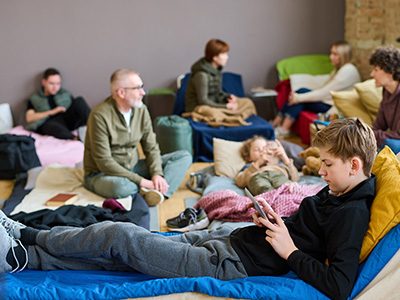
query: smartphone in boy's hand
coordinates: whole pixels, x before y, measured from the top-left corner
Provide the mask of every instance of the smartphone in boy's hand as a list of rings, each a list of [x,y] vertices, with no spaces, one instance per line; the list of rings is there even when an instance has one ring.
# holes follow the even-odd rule
[[[275,222],[275,220],[267,216],[267,215],[263,209],[261,207],[257,201],[251,193],[247,188],[244,189],[246,196],[248,196],[252,202],[254,207],[261,217],[267,219],[272,222]],[[268,205],[269,210],[273,211],[271,207],[266,201],[266,205]]]

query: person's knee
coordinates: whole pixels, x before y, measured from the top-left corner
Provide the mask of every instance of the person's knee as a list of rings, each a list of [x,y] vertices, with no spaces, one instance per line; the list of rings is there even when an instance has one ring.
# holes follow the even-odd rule
[[[193,159],[191,154],[186,150],[178,150],[171,153],[165,154],[164,154],[162,158],[163,162],[163,168],[167,165],[171,163],[173,163],[177,165],[179,165],[181,170],[185,169],[184,172],[191,164]]]
[[[273,189],[273,185],[271,183],[269,179],[259,176],[261,174],[257,174],[257,175],[252,176],[250,180],[249,181],[248,187],[250,191],[253,195],[258,195],[271,190]]]
[[[106,178],[94,178],[92,182],[88,182],[85,184],[87,188],[91,190],[97,194],[102,196],[106,198],[124,198],[138,192],[138,189],[136,185],[125,178]]]
[[[192,155],[186,150],[178,150],[174,152],[173,153],[173,158],[174,160],[178,160],[183,162],[188,165],[190,165],[192,162]]]
[[[52,136],[57,138],[60,139],[68,140],[73,138],[72,134],[67,127],[60,123],[53,121],[49,121],[45,122],[42,126],[37,129],[37,132],[41,134],[46,135]]]
[[[108,194],[108,198],[124,198],[131,195],[136,193],[137,191],[137,189],[133,189],[130,185],[114,183],[110,183],[109,185]]]
[[[77,96],[79,97],[74,98],[75,105],[80,106],[86,107],[89,108],[89,107],[86,101],[82,96]]]
[[[81,114],[83,116],[88,116],[90,112],[90,108],[87,103],[85,99],[83,97],[79,96],[75,98],[74,97],[74,102],[73,102],[76,109],[77,113]]]
[[[297,120],[298,117],[301,112],[301,110],[299,111],[290,111],[286,112],[284,116],[286,120],[287,119],[292,121]]]
[[[284,184],[288,182],[289,182],[289,178],[283,174],[274,175],[274,176],[275,177],[271,178],[271,182],[274,189],[278,188]]]

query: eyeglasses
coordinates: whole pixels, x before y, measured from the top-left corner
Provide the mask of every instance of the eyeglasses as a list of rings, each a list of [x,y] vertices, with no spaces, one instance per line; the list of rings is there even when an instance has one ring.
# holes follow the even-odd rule
[[[135,87],[123,87],[121,88],[126,89],[137,90],[144,89],[144,85],[143,84]]]

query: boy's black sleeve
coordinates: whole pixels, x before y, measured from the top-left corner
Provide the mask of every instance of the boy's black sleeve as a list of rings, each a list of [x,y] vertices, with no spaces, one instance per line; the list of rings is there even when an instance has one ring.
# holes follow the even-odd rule
[[[326,248],[328,264],[325,264],[299,250],[294,251],[289,257],[287,261],[290,267],[301,279],[315,287],[333,299],[346,299],[352,290],[355,281],[359,263],[359,256],[363,238],[368,227],[369,219],[369,211],[365,208],[346,207],[334,215],[332,217],[329,228],[326,233]]]

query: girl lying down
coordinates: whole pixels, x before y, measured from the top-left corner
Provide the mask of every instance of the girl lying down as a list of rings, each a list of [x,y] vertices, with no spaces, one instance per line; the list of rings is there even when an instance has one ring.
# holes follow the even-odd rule
[[[215,219],[230,222],[251,222],[254,211],[251,207],[251,201],[247,196],[243,196],[231,190],[221,190],[212,192],[200,198],[193,208],[188,208],[174,218],[167,220],[167,228],[172,231],[185,232],[207,228],[210,222]],[[315,194],[323,188],[324,184],[301,185],[295,182],[286,182],[276,189],[271,190],[256,196],[256,199],[264,209],[269,206],[281,217],[288,217],[296,212],[304,198]]]
[[[292,159],[289,158],[279,140],[268,140],[261,136],[255,136],[245,141],[244,141],[240,151],[241,156],[246,163],[235,177],[235,182],[238,187],[243,188],[248,188],[253,195],[260,195],[259,200],[268,202],[280,216],[289,216],[297,210],[302,199],[315,193],[321,189],[322,185],[312,186],[306,186],[294,184],[289,184],[299,180],[299,175]],[[251,210],[248,210],[249,198],[241,196],[232,190],[225,189],[210,193],[200,199],[196,204],[194,208],[188,208],[176,217],[167,220],[167,226],[170,230],[183,232],[202,229],[206,228],[211,220],[215,219],[234,222],[251,221]]]
[[[267,140],[261,136],[254,136],[244,142],[240,150],[242,158],[246,161],[246,165],[242,169],[235,178],[235,183],[242,188],[247,187],[253,195],[258,195],[265,192],[279,187],[290,180],[294,181],[298,181],[299,179],[298,171],[294,165],[293,160],[289,158],[279,140]]]

